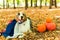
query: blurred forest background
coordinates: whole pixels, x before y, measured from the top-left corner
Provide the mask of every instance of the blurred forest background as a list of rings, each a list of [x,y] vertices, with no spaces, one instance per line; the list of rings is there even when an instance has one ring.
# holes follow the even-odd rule
[[[25,7],[25,1],[27,0],[0,0],[0,8],[11,8],[15,6],[16,7]],[[49,6],[50,0],[42,0],[42,4],[44,7],[45,5],[45,1],[47,4],[47,6]],[[31,0],[28,0],[28,5],[30,8],[31,4]],[[57,6],[60,6],[60,0],[56,0],[57,2]],[[41,0],[37,0],[37,6],[41,5],[40,4],[40,2]],[[33,4],[31,5],[34,6],[36,2],[36,0],[32,0]]]
[[[53,0],[54,1],[53,4],[51,3],[52,0],[0,0],[0,32],[2,32],[3,30],[6,29],[6,28],[10,21],[13,20],[16,17],[16,15],[18,12],[21,12],[21,11],[24,12],[27,15],[27,17],[29,17],[32,20],[32,27],[33,27],[33,29],[34,30],[33,33],[31,33],[22,39],[22,40],[33,40],[34,39],[34,40],[40,40],[41,39],[41,40],[60,40],[60,0],[55,0],[55,1]],[[53,31],[47,31],[43,33],[38,33],[38,32],[35,32],[35,30],[37,31],[35,28],[37,28],[37,24],[41,24],[46,22],[46,19],[47,17],[51,17],[54,23],[56,23],[56,25],[57,27],[56,30]],[[4,37],[0,36],[0,40],[5,40],[5,38]],[[11,40],[18,40],[18,38],[15,38]],[[56,16],[59,16],[59,18],[56,18]],[[40,9],[41,6],[43,7]],[[51,4],[53,7],[51,7]],[[52,9],[49,9],[49,8],[52,8]],[[24,9],[26,8],[27,10]],[[55,4],[54,2],[56,2]],[[53,5],[55,5],[55,7]],[[10,8],[12,8],[11,10]],[[15,9],[15,8],[17,8]],[[55,5],[56,4],[56,5]],[[57,6],[57,7],[56,7]],[[29,7],[29,8],[28,7]],[[56,8],[55,8],[56,7]],[[28,8],[28,9],[27,9]]]

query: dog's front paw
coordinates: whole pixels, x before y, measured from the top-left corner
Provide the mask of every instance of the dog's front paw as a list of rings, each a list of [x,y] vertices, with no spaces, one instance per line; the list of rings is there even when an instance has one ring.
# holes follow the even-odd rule
[[[23,38],[25,36],[19,36],[19,38]]]
[[[22,38],[26,35],[22,33],[18,35],[20,36],[17,38]]]
[[[30,33],[33,31],[29,30],[27,31]]]

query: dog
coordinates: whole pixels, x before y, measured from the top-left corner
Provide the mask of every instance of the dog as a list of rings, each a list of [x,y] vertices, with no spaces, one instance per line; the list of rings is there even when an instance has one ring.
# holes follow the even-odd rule
[[[18,36],[19,34],[19,38],[22,38],[23,37],[25,32],[31,32],[30,26],[31,27],[30,23],[30,19],[26,17],[26,15],[24,13],[20,12],[20,14],[19,12],[17,16],[19,17],[17,18],[21,20],[17,22],[15,26],[14,32],[14,36]]]
[[[12,33],[12,31],[15,32],[13,33],[13,36],[9,36],[9,35],[6,37],[8,40],[9,38],[17,38],[18,37],[18,38],[23,38],[25,35],[24,33],[27,33],[27,32],[32,32],[31,28],[32,29],[32,24],[31,24],[31,21],[30,18],[27,17],[23,12],[19,12],[16,17],[15,20],[16,21],[14,25],[14,28],[12,28],[13,26],[11,25],[11,26],[9,26],[9,28],[6,28],[6,32],[9,33],[9,31],[8,30],[10,29],[11,31],[10,31]],[[10,24],[13,24],[13,23],[10,23]],[[3,34],[6,35],[6,34]],[[9,29],[7,30],[7,29]],[[12,29],[14,29],[12,30]],[[13,30],[14,30],[14,31]],[[8,31],[8,32],[7,31]]]

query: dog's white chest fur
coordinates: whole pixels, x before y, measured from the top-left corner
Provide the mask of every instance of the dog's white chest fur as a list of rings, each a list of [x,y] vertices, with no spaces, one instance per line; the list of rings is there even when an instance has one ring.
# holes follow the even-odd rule
[[[23,37],[25,32],[31,32],[30,27],[30,20],[28,18],[26,21],[21,24],[18,23],[18,21],[15,25],[14,31],[14,35],[12,37],[10,36],[6,37],[9,38],[15,38],[19,36],[19,38],[22,38]]]
[[[30,20],[28,18],[27,21],[26,21],[21,24],[20,24],[17,22],[15,26],[14,33],[22,33],[26,32],[30,30]]]

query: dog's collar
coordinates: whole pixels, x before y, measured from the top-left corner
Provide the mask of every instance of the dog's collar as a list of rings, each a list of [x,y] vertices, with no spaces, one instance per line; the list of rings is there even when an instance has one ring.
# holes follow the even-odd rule
[[[24,22],[19,22],[19,24],[22,24]]]

